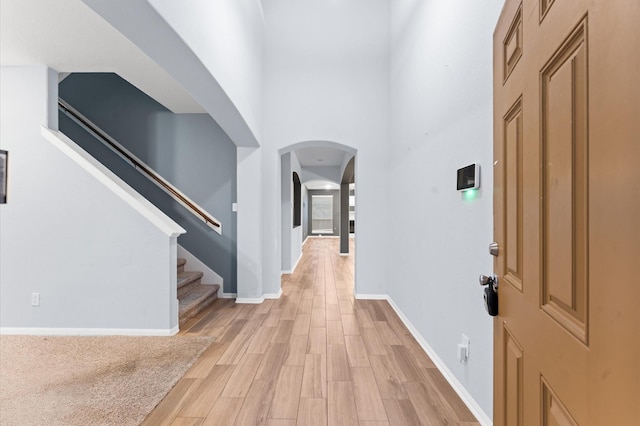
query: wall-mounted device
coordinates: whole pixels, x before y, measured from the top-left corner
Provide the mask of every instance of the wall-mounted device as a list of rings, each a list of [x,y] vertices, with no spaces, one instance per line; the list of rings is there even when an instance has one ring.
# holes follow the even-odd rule
[[[479,188],[480,184],[480,165],[476,163],[464,167],[457,170],[457,191],[464,191]]]

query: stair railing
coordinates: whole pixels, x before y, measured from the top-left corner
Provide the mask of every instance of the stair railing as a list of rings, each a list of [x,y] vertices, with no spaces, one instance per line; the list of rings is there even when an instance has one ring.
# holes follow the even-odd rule
[[[195,216],[221,235],[222,233],[222,227],[221,223],[210,215],[171,184],[154,171],[90,120],[62,99],[58,99],[58,109],[79,125],[90,133],[97,139],[141,173],[189,211]]]

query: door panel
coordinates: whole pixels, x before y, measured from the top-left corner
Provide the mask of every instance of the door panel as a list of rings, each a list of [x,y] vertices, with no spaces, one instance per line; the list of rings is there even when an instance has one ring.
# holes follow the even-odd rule
[[[640,82],[640,2],[507,0],[494,33],[494,237],[501,249],[493,267],[499,278],[500,315],[494,321],[494,425],[631,425],[640,424],[640,369],[636,360],[640,345],[640,282],[636,268],[640,255]]]
[[[587,225],[588,191],[587,114],[588,110],[587,81],[588,70],[586,34],[588,22],[585,18],[562,45],[541,72],[541,118],[543,151],[541,167],[543,171],[543,258],[542,308],[562,326],[586,344],[588,332],[587,326],[588,278],[588,229]]]
[[[507,424],[520,426],[524,424],[523,418],[524,410],[523,404],[524,398],[524,386],[523,367],[524,361],[522,348],[505,326],[505,347],[504,351],[505,355],[505,377],[504,384],[506,393],[505,418]]]
[[[522,99],[518,98],[516,104],[511,107],[504,120],[505,150],[504,162],[505,166],[505,216],[506,220],[505,227],[505,237],[507,241],[505,259],[506,271],[503,271],[506,282],[512,285],[521,292],[523,291],[522,284],[522,159]]]
[[[506,81],[517,64],[522,55],[523,32],[522,27],[522,7],[520,6],[514,17],[503,44],[503,58],[504,80]]]
[[[542,413],[543,425],[556,426],[578,426],[578,425],[564,406],[557,396],[551,389],[544,379],[545,378],[541,377],[541,385],[543,398],[542,401]]]

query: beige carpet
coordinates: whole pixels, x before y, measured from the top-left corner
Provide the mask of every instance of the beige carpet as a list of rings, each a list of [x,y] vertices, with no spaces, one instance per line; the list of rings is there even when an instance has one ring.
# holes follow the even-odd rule
[[[0,425],[47,425],[138,425],[144,418],[161,400],[214,339],[209,337],[189,337],[185,336],[163,337],[52,337],[30,336],[0,336]]]

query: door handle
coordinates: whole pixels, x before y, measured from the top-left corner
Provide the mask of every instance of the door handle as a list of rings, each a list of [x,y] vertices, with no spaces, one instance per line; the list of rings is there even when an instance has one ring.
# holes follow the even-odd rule
[[[490,316],[494,316],[498,315],[498,295],[497,291],[498,283],[498,279],[495,274],[491,276],[479,275],[479,281],[480,285],[485,286],[484,293],[484,302],[485,308]]]
[[[479,277],[479,282],[481,286],[489,285],[495,289],[499,288],[498,287],[498,278],[495,274],[490,276],[482,275],[482,273]]]

